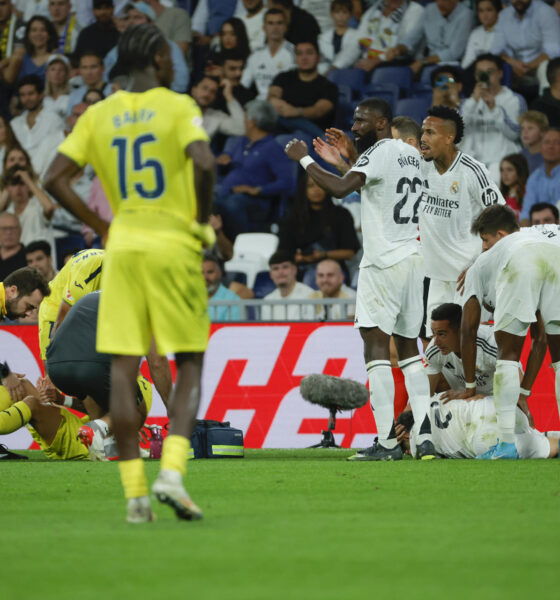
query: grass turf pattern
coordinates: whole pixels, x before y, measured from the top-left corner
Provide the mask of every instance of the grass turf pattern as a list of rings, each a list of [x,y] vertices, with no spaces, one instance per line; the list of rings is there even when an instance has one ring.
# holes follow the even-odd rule
[[[104,600],[141,598],[223,600],[316,600],[376,598],[438,599],[535,598],[544,593],[556,598],[559,586],[560,481],[557,461],[403,461],[394,463],[344,462],[350,451],[322,450],[248,450],[244,460],[202,460],[189,462],[187,489],[206,514],[203,522],[178,522],[169,508],[153,502],[158,521],[134,526],[124,522],[125,508],[116,463],[45,463],[39,453],[29,453],[31,461],[2,461],[0,492],[0,600],[58,599]],[[153,482],[160,463],[147,461],[148,479]]]

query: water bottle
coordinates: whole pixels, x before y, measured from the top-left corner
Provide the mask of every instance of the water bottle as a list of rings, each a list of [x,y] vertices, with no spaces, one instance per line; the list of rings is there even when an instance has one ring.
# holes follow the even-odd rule
[[[152,425],[150,428],[151,432],[150,443],[150,459],[160,459],[161,457],[163,440],[162,433],[162,428],[157,425]]]

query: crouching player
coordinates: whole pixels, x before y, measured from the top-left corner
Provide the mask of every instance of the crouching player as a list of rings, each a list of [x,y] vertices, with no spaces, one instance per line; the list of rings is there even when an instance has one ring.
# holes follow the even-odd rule
[[[464,389],[465,379],[461,357],[461,342],[460,331],[462,311],[459,305],[449,303],[441,305],[432,312],[431,319],[433,338],[426,351],[426,370],[428,374],[432,396],[430,415],[433,425],[433,441],[437,454],[451,458],[473,458],[485,452],[496,443],[499,433],[496,411],[492,395],[497,356],[497,348],[492,327],[480,324],[476,338],[476,366],[475,375],[477,394],[467,400],[455,399]],[[526,405],[526,398],[522,395],[520,403],[524,410],[516,408],[515,441],[520,458],[545,458],[558,456],[558,438],[548,438],[530,425]],[[398,417],[396,430],[399,440],[414,452],[414,435],[407,435],[413,428],[413,417],[411,411],[405,411]],[[532,358],[540,365],[546,351],[546,343],[533,343]]]

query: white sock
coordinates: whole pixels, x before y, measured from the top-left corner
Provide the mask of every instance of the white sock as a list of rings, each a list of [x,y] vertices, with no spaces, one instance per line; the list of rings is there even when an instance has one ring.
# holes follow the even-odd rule
[[[394,402],[395,386],[390,361],[386,360],[374,360],[366,364],[370,389],[370,400],[377,428],[379,441],[383,447],[390,449],[396,447],[397,443],[394,427]]]
[[[429,417],[430,391],[430,386],[428,377],[423,367],[421,357],[419,355],[397,362],[402,371],[405,379],[405,384],[408,394],[415,422],[418,429],[417,443],[419,444],[427,440],[431,440],[431,425]]]
[[[515,439],[514,434],[516,407],[520,392],[519,367],[519,363],[515,361],[497,360],[494,378],[494,398],[497,415],[498,426],[501,434],[501,442],[514,443]]]
[[[109,427],[107,423],[103,420],[101,419],[97,419],[92,421],[91,421],[90,425],[96,425],[98,428],[103,437],[107,437],[107,436],[109,432]]]
[[[552,367],[555,373],[555,391],[559,414],[560,416],[560,361],[551,364]]]

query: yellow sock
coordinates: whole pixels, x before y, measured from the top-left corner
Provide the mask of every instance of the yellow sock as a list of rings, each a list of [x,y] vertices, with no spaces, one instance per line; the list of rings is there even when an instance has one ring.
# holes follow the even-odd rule
[[[171,470],[179,472],[184,476],[186,474],[188,453],[190,448],[190,441],[185,437],[177,435],[168,435],[164,441],[162,450],[161,465],[161,470]]]
[[[13,404],[10,396],[8,391],[7,390],[4,386],[0,385],[0,411],[2,411],[8,408]]]
[[[29,422],[32,416],[31,410],[25,402],[19,401],[8,408],[0,412],[0,434],[8,434],[17,430]]]
[[[139,458],[125,461],[119,461],[119,468],[121,477],[121,481],[125,492],[125,496],[127,499],[145,496],[148,496],[148,489],[143,459]]]

